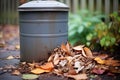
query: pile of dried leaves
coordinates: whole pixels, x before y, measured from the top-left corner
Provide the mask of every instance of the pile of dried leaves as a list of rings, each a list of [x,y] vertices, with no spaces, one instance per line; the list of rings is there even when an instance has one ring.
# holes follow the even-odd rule
[[[90,49],[84,46],[85,45],[81,45],[74,47],[72,47],[69,43],[65,44],[67,45],[63,44],[59,47],[55,48],[51,53],[52,53],[50,57],[49,57],[47,62],[41,63],[43,62],[37,63],[34,62],[32,63],[21,62],[18,67],[13,70],[12,74],[17,75],[24,74],[28,73],[27,74],[28,77],[29,72],[30,73],[38,75],[44,73],[50,72],[55,74],[64,76],[68,77],[73,78],[76,80],[87,79],[89,74],[94,73],[92,74],[96,74],[113,73],[120,73],[120,68],[119,70],[120,62],[120,61],[116,60],[112,59],[114,58],[109,58],[109,56],[107,55],[100,55],[94,56]],[[26,76],[26,75],[22,75],[25,76]]]

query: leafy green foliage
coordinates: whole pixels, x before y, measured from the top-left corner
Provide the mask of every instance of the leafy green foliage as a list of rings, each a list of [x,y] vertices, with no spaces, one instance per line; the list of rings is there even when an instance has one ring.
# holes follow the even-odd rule
[[[96,34],[94,31],[95,27],[98,23],[102,22],[101,19],[103,16],[101,15],[96,15],[99,13],[93,13],[87,10],[82,10],[80,11],[76,14],[70,14],[70,18],[69,21],[70,19],[69,24],[69,40],[72,45],[81,44],[85,44],[89,46],[90,44],[90,42]]]
[[[114,13],[110,15],[110,16],[112,20],[112,21],[107,24],[103,23],[99,23],[96,27],[95,30],[96,34],[97,32],[96,39],[99,40],[99,43],[101,46],[102,47],[106,50],[109,49],[111,51],[115,51],[113,50],[114,46],[118,46],[120,42],[120,18],[117,13]]]
[[[22,77],[22,79],[27,80],[31,80],[36,79],[40,76],[39,75],[31,74],[23,74]]]
[[[69,28],[69,40],[72,45],[84,44],[92,48],[93,49],[99,48],[103,48],[105,50],[114,51],[114,47],[119,45],[120,43],[120,18],[117,13],[114,13],[110,15],[111,21],[112,22],[106,23],[102,22],[101,19],[101,18],[105,16],[94,13],[90,13],[89,11],[85,10],[86,11],[81,11],[76,14],[73,15],[73,14],[70,15]]]

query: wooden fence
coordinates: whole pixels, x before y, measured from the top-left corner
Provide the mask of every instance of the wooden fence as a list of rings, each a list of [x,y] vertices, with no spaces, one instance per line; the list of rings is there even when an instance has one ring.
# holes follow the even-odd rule
[[[70,7],[70,12],[76,13],[78,10],[83,9],[87,9],[93,12],[95,11],[99,11],[101,13],[105,13],[103,14],[108,15],[113,12],[115,11],[119,12],[117,11],[120,10],[120,0],[56,0],[62,2],[66,4]],[[0,24],[18,24],[18,14],[17,7],[22,4],[28,1],[31,1],[29,0],[0,0]],[[108,21],[109,21],[109,19],[105,19]]]

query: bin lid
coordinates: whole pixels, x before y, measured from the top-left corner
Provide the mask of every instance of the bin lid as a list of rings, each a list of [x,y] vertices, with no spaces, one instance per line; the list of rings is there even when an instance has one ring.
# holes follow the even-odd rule
[[[69,7],[63,3],[56,1],[45,1],[35,0],[37,1],[32,1],[25,3],[18,7],[18,11],[68,11]]]

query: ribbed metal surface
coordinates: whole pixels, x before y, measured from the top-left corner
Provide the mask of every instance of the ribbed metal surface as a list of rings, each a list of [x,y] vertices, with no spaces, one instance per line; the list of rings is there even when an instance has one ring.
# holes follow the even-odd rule
[[[38,11],[19,11],[20,20],[20,45],[21,51],[20,49],[21,57],[21,61],[25,61],[30,62],[36,61],[47,60],[47,59],[50,54],[49,54],[51,50],[52,50],[56,47],[61,45],[61,43],[65,43],[67,42],[68,34],[68,11],[55,11],[41,11],[42,10]],[[23,9],[25,10],[25,8]]]

